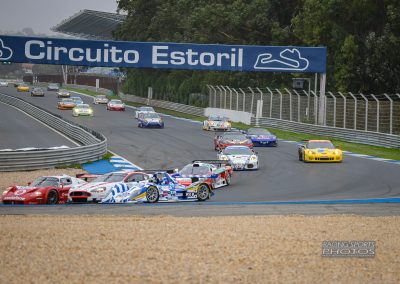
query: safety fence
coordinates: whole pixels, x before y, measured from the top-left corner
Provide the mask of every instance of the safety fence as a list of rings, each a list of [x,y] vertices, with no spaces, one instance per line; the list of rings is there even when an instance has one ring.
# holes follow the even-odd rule
[[[0,171],[30,170],[82,163],[101,159],[103,155],[107,153],[107,139],[101,134],[97,132],[69,121],[56,114],[53,114],[39,107],[33,105],[21,99],[6,95],[0,93],[0,102],[13,106],[28,114],[80,144],[80,146],[72,148],[28,151],[8,151],[0,152]]]
[[[128,94],[120,94],[120,97],[125,100],[131,102],[149,105],[150,106],[163,108],[180,112],[194,115],[199,116],[203,116],[204,114],[204,109],[199,107],[191,106],[183,104],[160,100],[155,100],[136,96]]]
[[[212,107],[236,110],[248,112],[260,118],[273,118],[282,120],[312,124],[317,124],[318,112],[320,108],[319,103],[319,94],[312,91],[283,89],[285,90],[265,88],[232,88],[228,86],[208,86],[210,91],[209,94],[209,105]],[[369,94],[338,93],[327,92],[324,107],[326,111],[323,126],[328,126],[348,129],[400,135],[400,94],[383,94],[379,95]]]

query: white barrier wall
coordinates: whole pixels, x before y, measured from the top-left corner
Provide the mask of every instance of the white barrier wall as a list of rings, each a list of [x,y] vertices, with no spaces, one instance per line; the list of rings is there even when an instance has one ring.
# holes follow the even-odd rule
[[[251,119],[253,115],[251,113],[247,112],[232,110],[216,108],[205,108],[204,112],[205,116],[214,115],[221,115],[227,117],[233,122],[241,122],[245,124],[250,125],[251,123]]]

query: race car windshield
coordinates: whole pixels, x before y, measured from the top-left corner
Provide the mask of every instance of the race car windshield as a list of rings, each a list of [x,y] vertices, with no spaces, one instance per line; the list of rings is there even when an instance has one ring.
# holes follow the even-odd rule
[[[72,103],[75,102],[71,99],[64,99],[63,98],[62,103]]]
[[[42,89],[40,88],[35,88],[32,90],[37,91],[42,91]]]
[[[228,121],[228,118],[220,116],[211,116],[210,115],[209,120],[214,121]]]
[[[231,147],[233,148],[228,147],[226,149],[225,147],[224,154],[227,155],[249,155],[253,154],[252,150],[250,148],[244,147]]]
[[[309,149],[322,148],[333,149],[335,148],[333,144],[330,142],[308,142],[307,147]]]
[[[109,173],[111,174],[107,174],[100,176],[93,180],[93,182],[122,182],[127,175],[128,174],[122,173]]]
[[[115,104],[122,104],[122,101],[118,100],[111,100],[110,103]]]
[[[159,115],[155,113],[147,113],[149,114],[145,114],[144,113],[143,118],[147,119],[145,118],[159,118]]]
[[[208,174],[209,170],[210,169],[206,166],[201,166],[195,167],[192,165],[186,165],[180,172],[180,174],[185,175],[204,175]]]
[[[104,95],[98,95],[97,98],[104,99],[107,97]]]
[[[31,186],[38,187],[54,186],[58,186],[59,182],[58,178],[50,177],[39,177],[41,178],[37,178],[33,183],[32,181]]]
[[[138,110],[141,111],[155,112],[153,111],[155,110],[151,107],[142,107]]]
[[[228,134],[230,135],[225,135],[224,134],[223,139],[228,140],[245,140],[247,139],[245,135],[241,134]]]
[[[249,135],[271,135],[271,133],[266,129],[258,128],[260,129],[256,128],[252,128],[254,129],[249,129],[248,132]]]
[[[85,104],[80,104],[82,105],[78,105],[77,108],[84,109],[89,109],[89,105]]]

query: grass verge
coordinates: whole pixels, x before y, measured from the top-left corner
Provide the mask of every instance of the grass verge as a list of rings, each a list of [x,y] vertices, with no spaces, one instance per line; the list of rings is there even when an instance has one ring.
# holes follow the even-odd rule
[[[299,141],[303,140],[316,139],[331,140],[334,145],[341,148],[342,150],[347,151],[390,159],[396,160],[400,160],[400,150],[392,148],[388,148],[368,145],[364,144],[353,143],[346,141],[327,136],[321,136],[303,133],[299,133],[293,132],[270,128],[268,128],[271,132],[275,134],[279,139],[284,140]],[[166,114],[183,118],[191,119],[197,121],[203,121],[207,118],[204,116],[196,116],[162,108],[156,107],[154,109],[158,112]],[[240,129],[247,129],[253,127],[242,123],[232,123],[232,127]],[[137,107],[137,106],[141,106],[144,104],[136,103],[126,102],[126,104]]]
[[[76,88],[69,87],[65,86],[63,86],[62,89],[65,89],[74,92],[74,91],[77,92],[92,96],[102,95],[102,93],[99,93],[88,89]],[[112,99],[121,99],[118,96],[114,95],[107,95],[107,98]]]

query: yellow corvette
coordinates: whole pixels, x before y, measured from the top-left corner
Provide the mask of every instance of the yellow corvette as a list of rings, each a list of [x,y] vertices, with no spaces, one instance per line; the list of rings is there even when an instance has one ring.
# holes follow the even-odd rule
[[[342,150],[335,148],[331,141],[327,140],[308,140],[303,144],[299,146],[298,152],[299,160],[306,162],[342,162]]]
[[[17,87],[17,91],[20,92],[29,92],[30,90],[29,86],[26,84],[19,84]]]

